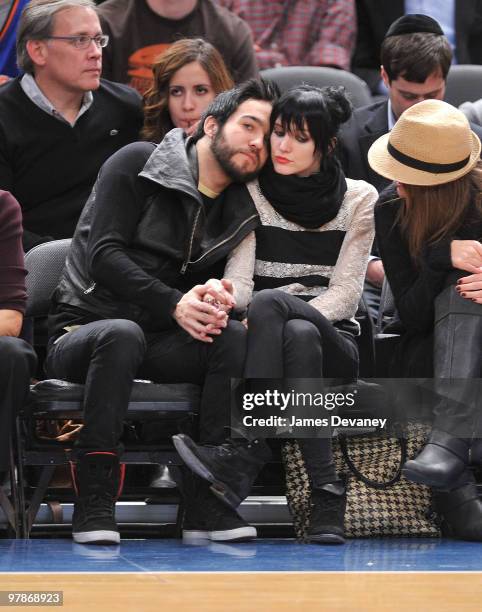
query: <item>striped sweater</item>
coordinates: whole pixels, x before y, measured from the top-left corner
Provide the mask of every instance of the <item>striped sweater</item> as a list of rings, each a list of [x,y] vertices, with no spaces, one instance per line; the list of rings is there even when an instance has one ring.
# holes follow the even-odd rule
[[[262,194],[257,180],[247,185],[260,216],[261,226],[247,236],[229,256],[224,276],[234,282],[237,309],[243,310],[250,303],[253,290],[276,288],[305,299],[332,322],[354,318],[362,292],[365,273],[374,236],[374,207],[378,194],[374,187],[363,181],[347,180],[348,188],[337,216],[329,222],[314,230],[309,230],[284,218],[273,208]]]

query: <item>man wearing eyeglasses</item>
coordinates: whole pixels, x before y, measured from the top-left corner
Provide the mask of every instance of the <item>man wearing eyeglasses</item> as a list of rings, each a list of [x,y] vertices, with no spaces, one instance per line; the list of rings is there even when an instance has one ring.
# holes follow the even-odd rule
[[[108,44],[108,37],[102,33],[94,2],[90,0],[31,0],[22,11],[17,33],[17,63],[25,74],[0,87],[0,188],[11,192],[22,206],[24,229],[24,247],[26,251],[37,244],[54,239],[71,237],[100,167],[116,150],[137,139],[142,122],[141,100],[138,94],[128,87],[100,79],[102,67],[102,49]]]

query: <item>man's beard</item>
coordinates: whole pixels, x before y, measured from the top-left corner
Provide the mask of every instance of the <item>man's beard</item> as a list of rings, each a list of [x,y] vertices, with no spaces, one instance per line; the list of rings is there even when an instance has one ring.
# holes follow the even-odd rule
[[[235,149],[230,147],[224,137],[223,130],[219,130],[212,141],[211,150],[216,160],[224,172],[232,181],[244,183],[252,180],[257,177],[262,167],[260,163],[259,154],[258,150]],[[248,152],[256,158],[258,162],[258,166],[253,170],[249,171],[244,171],[233,163],[232,158],[236,153]]]

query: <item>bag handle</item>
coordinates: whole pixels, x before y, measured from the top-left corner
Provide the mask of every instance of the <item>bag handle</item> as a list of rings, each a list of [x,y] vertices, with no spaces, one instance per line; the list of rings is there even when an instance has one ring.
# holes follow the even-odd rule
[[[344,460],[356,478],[360,480],[370,487],[381,490],[386,489],[393,485],[400,480],[402,473],[402,468],[408,457],[407,440],[405,437],[400,437],[396,438],[400,447],[400,463],[394,475],[387,482],[380,482],[370,479],[360,472],[360,471],[355,465],[349,455],[347,437],[343,435],[338,435],[341,450]]]

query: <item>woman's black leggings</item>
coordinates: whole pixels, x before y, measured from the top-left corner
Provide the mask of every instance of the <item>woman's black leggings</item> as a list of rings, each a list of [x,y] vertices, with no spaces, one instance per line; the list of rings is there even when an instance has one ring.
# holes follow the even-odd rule
[[[338,331],[329,320],[313,307],[299,298],[278,290],[262,290],[255,295],[249,307],[248,316],[248,347],[245,371],[245,378],[266,378],[285,379],[329,377],[355,379],[358,373],[358,350],[353,336]],[[338,479],[333,464],[331,438],[319,439],[298,439],[312,484],[315,488]]]

